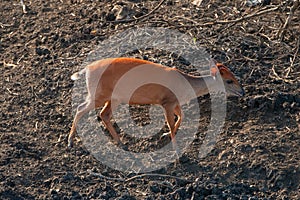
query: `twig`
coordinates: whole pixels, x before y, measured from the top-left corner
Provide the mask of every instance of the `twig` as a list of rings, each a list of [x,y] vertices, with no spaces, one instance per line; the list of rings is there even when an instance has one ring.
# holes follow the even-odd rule
[[[264,10],[262,10],[258,12],[251,14],[238,18],[234,20],[221,20],[219,21],[206,23],[207,25],[218,24],[236,23],[250,18],[259,16],[270,12],[275,11],[279,9],[279,6],[276,7]]]
[[[191,3],[196,6],[200,6],[203,0],[195,0]]]
[[[4,59],[3,64],[4,66],[11,67],[17,67],[18,65],[11,63],[6,63]]]
[[[183,25],[183,27],[200,26],[209,26],[211,25],[222,24],[237,23],[251,18],[255,17],[271,12],[278,10],[281,7],[279,6],[275,7],[274,7],[256,12],[255,13],[244,16],[241,17],[233,20],[220,20],[216,21],[208,22],[201,24],[200,23],[192,25]]]
[[[175,19],[176,18],[185,20],[190,21],[194,23],[198,23],[194,20],[183,16],[175,16],[171,19]]]
[[[287,28],[290,23],[291,20],[293,16],[295,11],[299,6],[300,5],[299,0],[294,0],[293,6],[291,7],[289,16],[287,18],[283,26],[278,32],[277,37],[279,34],[280,41],[283,41],[284,36],[286,32]]]
[[[11,94],[17,96],[19,96],[19,94],[11,91],[9,88],[6,88],[7,91]]]
[[[275,70],[274,66],[273,64],[272,69],[273,75],[268,75],[272,78],[274,78],[274,79],[283,81],[287,83],[292,83],[295,81],[289,80],[285,78],[280,77]]]
[[[248,78],[250,78],[254,72],[256,70],[253,68],[250,73]]]
[[[292,62],[291,63],[291,67],[295,66],[294,65],[294,62],[298,54],[298,53],[300,46],[300,36],[297,41],[295,52],[293,56]]]
[[[124,182],[125,180],[126,179],[120,178],[114,178],[102,175],[101,173],[97,173],[90,171],[92,170],[87,170],[88,173],[94,176],[96,176],[102,179],[109,180],[117,181]]]
[[[295,52],[292,59],[291,58],[291,63],[289,67],[286,69],[287,73],[286,72],[285,78],[286,78],[288,77],[291,70],[294,66],[294,64],[296,57],[297,57],[300,45],[300,36],[297,41]]]
[[[158,9],[159,9],[159,7],[167,0],[161,0],[159,4],[153,9],[148,13],[144,15],[134,19],[129,19],[119,20],[113,21],[109,21],[107,22],[116,23],[122,23],[131,22],[135,21],[140,20],[149,16]]]
[[[13,24],[4,24],[0,22],[1,29],[2,28],[13,26]]]
[[[152,177],[154,176],[158,177],[171,178],[182,181],[189,183],[191,183],[194,181],[189,180],[174,176],[162,174],[139,174],[141,175],[137,175],[127,179],[125,179],[125,183],[126,182],[139,178],[148,177]]]
[[[134,176],[130,178],[124,179],[126,178],[114,178],[102,175],[101,173],[95,173],[90,171],[92,170],[88,170],[88,174],[89,173],[94,176],[96,176],[103,179],[108,180],[124,182],[128,182],[133,180],[136,179],[146,177],[151,177],[155,176],[158,177],[171,178],[182,181],[189,183],[193,182],[190,180],[189,180],[174,176],[161,174],[141,174]]]
[[[26,6],[23,0],[20,0],[20,3],[22,7],[23,13],[26,14],[27,13],[26,8]]]

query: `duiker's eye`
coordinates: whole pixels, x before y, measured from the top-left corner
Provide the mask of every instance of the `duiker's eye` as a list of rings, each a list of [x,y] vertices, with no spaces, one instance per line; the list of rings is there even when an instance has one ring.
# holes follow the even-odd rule
[[[229,79],[230,80],[226,80],[227,85],[228,84],[232,84],[233,82],[233,80]]]

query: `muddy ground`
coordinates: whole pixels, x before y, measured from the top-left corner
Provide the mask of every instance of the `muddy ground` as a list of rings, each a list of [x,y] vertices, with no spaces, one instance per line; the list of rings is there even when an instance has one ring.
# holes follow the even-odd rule
[[[249,6],[243,1],[202,1],[201,5],[195,6],[189,1],[142,1],[138,0],[118,1],[85,1],[75,0],[23,1],[24,8],[17,0],[1,0],[0,5],[0,65],[1,75],[0,100],[1,104],[0,165],[0,199],[207,199],[299,199],[300,165],[300,58],[299,54],[300,32],[299,21],[300,11],[296,1],[265,1],[264,5]],[[69,77],[80,68],[90,52],[96,48],[98,44],[123,31],[139,27],[165,27],[190,36],[214,58],[228,66],[240,79],[246,92],[246,97],[228,99],[225,123],[217,142],[205,157],[199,159],[198,154],[211,114],[209,96],[199,98],[200,108],[204,111],[199,120],[199,128],[192,143],[182,156],[179,164],[172,163],[161,169],[146,173],[121,172],[111,168],[96,159],[77,136],[73,150],[68,150],[66,137],[70,129],[73,118],[72,107],[72,93],[73,83]],[[127,55],[149,60],[189,70],[187,62],[162,49],[142,49]],[[160,141],[166,144],[170,142],[167,136],[159,140],[160,137],[135,141],[125,135],[123,141],[130,151],[152,151]],[[133,108],[131,112],[138,125],[144,122],[140,115],[147,118],[147,109]],[[119,11],[123,8],[124,14]]]

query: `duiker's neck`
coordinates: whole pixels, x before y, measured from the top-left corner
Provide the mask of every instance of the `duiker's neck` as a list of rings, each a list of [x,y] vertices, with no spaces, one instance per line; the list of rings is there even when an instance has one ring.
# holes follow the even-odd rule
[[[183,74],[186,79],[190,84],[194,90],[197,97],[205,95],[209,93],[209,88],[212,90],[217,83],[217,82],[213,77],[209,75],[201,76],[194,76],[186,74]]]

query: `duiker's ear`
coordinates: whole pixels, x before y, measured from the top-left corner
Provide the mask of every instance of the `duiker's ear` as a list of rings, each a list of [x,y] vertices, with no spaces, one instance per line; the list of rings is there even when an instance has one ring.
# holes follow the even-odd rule
[[[215,67],[211,67],[210,71],[211,69],[211,75],[215,80],[218,72],[218,68],[214,66]]]

